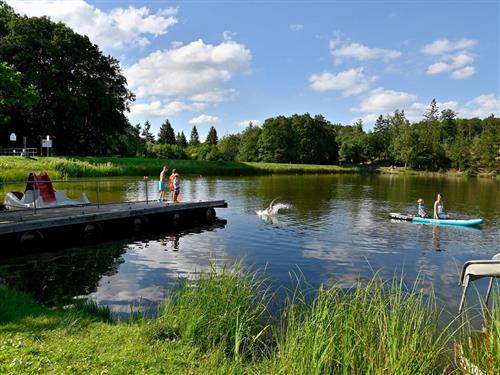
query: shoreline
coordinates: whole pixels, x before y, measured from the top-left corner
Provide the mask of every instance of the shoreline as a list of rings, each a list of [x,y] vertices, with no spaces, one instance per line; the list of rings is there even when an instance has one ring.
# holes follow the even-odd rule
[[[423,171],[396,167],[361,165],[326,165],[247,162],[205,161],[195,160],[171,160],[140,158],[103,157],[38,157],[0,156],[0,181],[17,181],[24,182],[29,172],[46,170],[53,179],[61,179],[85,177],[156,176],[164,165],[183,171],[184,176],[250,176],[280,174],[369,174],[438,177],[471,177],[488,178],[500,180],[500,175],[497,170],[489,171],[476,170],[460,171],[451,169],[444,171]]]

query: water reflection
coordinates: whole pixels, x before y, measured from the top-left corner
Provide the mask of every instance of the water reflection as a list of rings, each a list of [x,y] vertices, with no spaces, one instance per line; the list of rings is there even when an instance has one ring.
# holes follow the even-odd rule
[[[276,285],[290,286],[290,272],[298,269],[313,287],[324,283],[334,283],[347,288],[354,286],[359,278],[368,279],[377,271],[385,280],[402,274],[409,285],[420,277],[426,290],[434,290],[441,303],[451,310],[457,309],[461,291],[458,285],[459,268],[468,259],[489,259],[500,250],[500,202],[497,198],[500,184],[497,180],[457,178],[437,178],[406,176],[311,175],[229,178],[182,178],[184,200],[225,199],[230,207],[216,212],[229,221],[225,229],[180,233],[166,233],[141,240],[129,240],[87,249],[86,257],[91,258],[96,248],[113,253],[102,267],[113,271],[95,271],[95,277],[80,276],[83,287],[76,287],[70,294],[86,294],[99,302],[108,304],[117,312],[127,314],[130,304],[139,304],[152,310],[176,277],[190,277],[203,270],[215,259],[219,263],[244,258],[247,265],[264,269]],[[421,197],[426,201],[432,201],[439,190],[445,194],[449,211],[468,217],[482,217],[486,220],[482,229],[436,226],[389,220],[388,212],[415,212],[415,199]],[[141,199],[147,190],[142,179],[136,182],[102,185],[102,196],[115,201]],[[290,210],[280,211],[276,218],[278,222],[265,223],[256,213],[277,197],[294,207]],[[45,279],[54,277],[64,283],[75,284],[46,265]],[[11,274],[22,272],[23,262],[29,266],[34,261],[30,258],[18,262]],[[155,194],[156,182],[148,181],[148,193]],[[26,289],[37,288],[37,282],[25,282]],[[75,269],[80,268],[80,261],[74,260]],[[38,277],[46,285],[56,285]],[[6,273],[0,264],[0,276]],[[11,280],[23,278],[11,276]],[[479,280],[478,288],[484,288]]]

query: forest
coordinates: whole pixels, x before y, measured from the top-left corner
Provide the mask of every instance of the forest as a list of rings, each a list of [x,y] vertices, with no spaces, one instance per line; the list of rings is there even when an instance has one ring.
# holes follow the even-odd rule
[[[212,126],[206,139],[201,143],[197,128],[193,127],[188,139],[182,131],[176,133],[169,119],[165,119],[157,135],[152,134],[150,123],[131,125],[127,117],[130,105],[135,99],[134,94],[129,90],[118,61],[111,56],[106,56],[85,36],[80,35],[61,23],[55,23],[45,17],[27,17],[16,14],[10,7],[0,0],[0,147],[9,147],[9,133],[28,136],[28,144],[38,145],[42,136],[50,134],[56,138],[57,154],[69,156],[136,156],[153,158],[317,164],[371,164],[405,166],[415,169],[436,170],[451,168],[462,170],[478,168],[498,169],[500,145],[500,119],[495,117],[462,119],[452,110],[439,108],[433,99],[420,122],[410,123],[401,109],[389,114],[380,114],[371,131],[366,131],[361,121],[348,125],[329,122],[323,115],[297,114],[290,116],[277,116],[266,119],[260,127],[250,124],[244,131],[219,138],[216,129]]]

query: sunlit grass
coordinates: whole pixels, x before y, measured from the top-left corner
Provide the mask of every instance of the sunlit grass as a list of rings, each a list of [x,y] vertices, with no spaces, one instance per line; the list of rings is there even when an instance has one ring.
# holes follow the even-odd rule
[[[0,287],[0,373],[163,373],[176,374],[193,373],[224,374],[228,373],[271,374],[441,374],[447,371],[458,371],[451,352],[451,340],[458,340],[451,323],[456,323],[456,317],[445,318],[437,307],[433,295],[424,295],[418,282],[408,288],[400,281],[384,282],[377,275],[367,282],[359,282],[355,288],[347,290],[335,286],[321,287],[315,291],[298,289],[287,298],[278,300],[269,294],[266,280],[261,273],[243,270],[240,263],[233,267],[212,268],[191,280],[180,280],[178,287],[172,289],[155,318],[146,318],[138,315],[126,322],[110,322],[108,310],[91,303],[78,303],[69,308],[50,309],[34,302],[29,296]],[[485,339],[477,339],[472,330],[460,339],[467,356],[487,373],[498,373],[500,317],[497,294],[495,307],[487,321]]]

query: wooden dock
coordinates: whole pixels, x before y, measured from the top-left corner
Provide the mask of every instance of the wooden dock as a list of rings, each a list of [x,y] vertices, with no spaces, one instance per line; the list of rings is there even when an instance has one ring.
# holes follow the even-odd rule
[[[160,228],[165,229],[183,227],[214,222],[216,215],[215,208],[224,208],[228,205],[223,199],[212,201],[190,201],[177,203],[152,201],[146,202],[135,202],[68,207],[31,210],[0,210],[0,240],[3,248],[8,246],[24,251],[37,251],[37,248],[46,248],[48,243],[61,242],[71,239],[79,238],[87,242],[95,242],[105,237],[111,232],[132,233],[142,232],[151,228]]]

